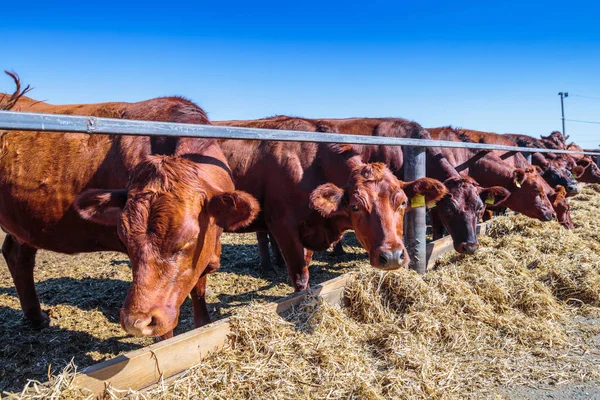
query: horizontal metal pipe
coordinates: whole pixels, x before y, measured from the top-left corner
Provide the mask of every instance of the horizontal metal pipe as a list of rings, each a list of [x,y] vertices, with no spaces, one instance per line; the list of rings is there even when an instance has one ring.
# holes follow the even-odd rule
[[[64,132],[94,134],[114,134],[148,136],[167,136],[205,138],[255,140],[333,143],[372,145],[384,145],[430,147],[465,148],[484,150],[495,150],[573,154],[600,155],[600,153],[580,151],[557,150],[459,142],[422,139],[381,137],[311,132],[205,125],[103,118],[80,116],[0,111],[0,129],[9,130]]]

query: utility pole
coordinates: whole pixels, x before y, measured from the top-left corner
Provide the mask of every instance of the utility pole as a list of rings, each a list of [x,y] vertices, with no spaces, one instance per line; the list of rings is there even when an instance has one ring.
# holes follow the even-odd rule
[[[565,123],[564,104],[564,98],[568,97],[568,92],[559,92],[558,95],[560,96],[561,100],[562,121],[562,133],[564,137],[565,135]]]

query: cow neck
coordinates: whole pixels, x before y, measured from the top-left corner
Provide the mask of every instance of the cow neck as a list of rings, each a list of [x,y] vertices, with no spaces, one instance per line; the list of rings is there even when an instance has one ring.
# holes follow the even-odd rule
[[[427,156],[426,175],[431,178],[436,179],[443,182],[448,179],[453,178],[461,178],[460,174],[456,170],[441,152],[428,149],[427,152]]]
[[[465,171],[471,177],[477,181],[482,187],[496,186],[511,187],[513,178],[513,172],[515,168],[509,165],[490,152],[480,151],[479,152],[469,151],[470,152],[462,152],[467,155],[466,159],[462,160],[461,164],[456,166],[456,169],[459,173]]]

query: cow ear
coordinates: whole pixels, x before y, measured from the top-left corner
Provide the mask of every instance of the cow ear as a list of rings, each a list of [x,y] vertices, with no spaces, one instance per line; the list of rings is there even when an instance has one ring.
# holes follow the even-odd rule
[[[403,189],[409,200],[408,205],[408,210],[425,206],[426,205],[431,207],[448,193],[447,189],[440,181],[429,178],[423,178],[410,182],[403,182]]]
[[[128,191],[125,189],[116,190],[88,189],[83,192],[75,199],[74,206],[81,218],[100,224],[108,226],[116,226],[120,215],[126,203]]]
[[[586,169],[580,166],[575,166],[571,171],[573,176],[576,178],[579,178],[584,174],[585,170]]]
[[[257,200],[252,196],[245,192],[236,190],[232,192],[226,192],[213,196],[209,201],[207,207],[208,213],[215,218],[216,224],[226,230],[234,231],[247,226],[255,219],[260,211],[260,206]]]
[[[503,187],[499,186],[495,186],[493,187],[485,188],[480,191],[480,197],[484,204],[489,205],[499,205],[505,201],[510,195],[510,191],[509,191]]]
[[[584,168],[585,169],[590,166],[591,162],[590,160],[584,158],[577,161],[576,164]]]
[[[513,185],[517,187],[517,188],[521,188],[521,185],[525,182],[526,178],[526,171],[522,169],[518,168],[517,169],[513,171],[512,178]]]
[[[328,217],[341,209],[344,199],[344,190],[331,183],[327,183],[317,187],[310,195],[310,199],[309,201],[310,207],[319,212],[323,217]]]

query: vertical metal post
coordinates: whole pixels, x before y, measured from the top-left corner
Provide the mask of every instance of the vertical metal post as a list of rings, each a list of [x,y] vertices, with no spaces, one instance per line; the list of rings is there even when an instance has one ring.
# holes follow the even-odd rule
[[[530,152],[522,152],[522,154],[525,158],[529,164],[532,164],[532,153]]]
[[[426,249],[426,207],[419,207],[406,214],[405,219],[405,244],[411,261],[409,267],[421,274],[425,273],[427,268]],[[411,181],[422,178],[426,176],[426,153],[424,147],[403,146],[404,164],[404,181]]]
[[[562,131],[563,137],[565,134],[565,123],[564,104],[564,98],[567,97],[568,97],[568,92],[559,92],[558,95],[559,95],[561,99],[561,103],[562,121]]]

